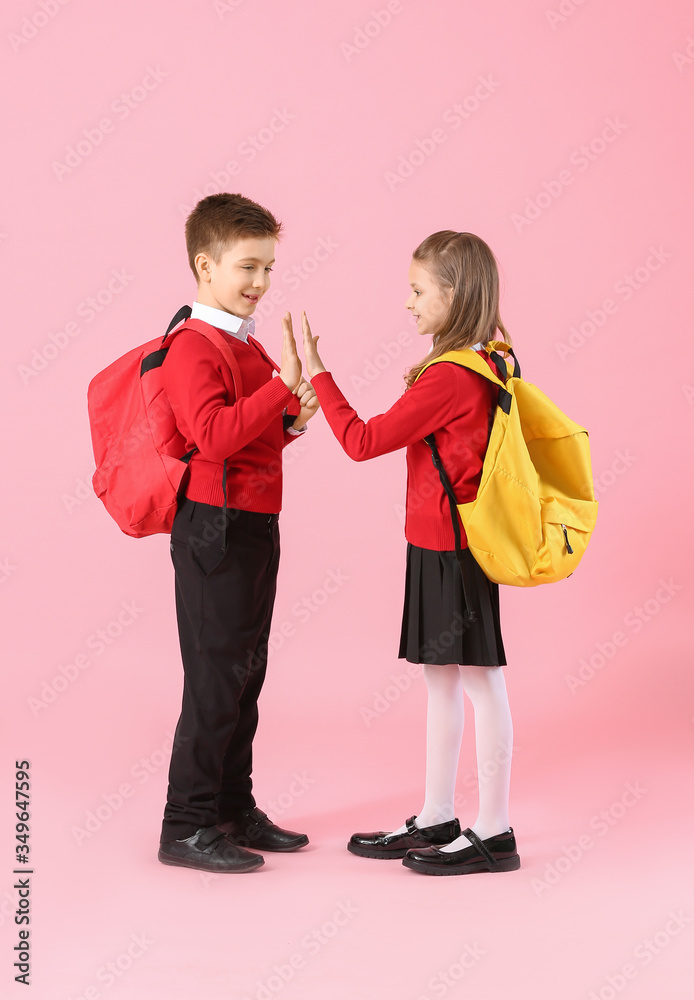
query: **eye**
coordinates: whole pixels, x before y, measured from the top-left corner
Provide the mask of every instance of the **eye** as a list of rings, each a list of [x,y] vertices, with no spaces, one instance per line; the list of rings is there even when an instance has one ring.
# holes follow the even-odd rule
[[[251,265],[242,265],[242,269],[253,269],[253,266]]]
[[[275,270],[272,267],[268,266],[265,270],[269,272],[270,271]]]
[[[414,290],[415,295],[419,296],[421,294],[419,290]]]

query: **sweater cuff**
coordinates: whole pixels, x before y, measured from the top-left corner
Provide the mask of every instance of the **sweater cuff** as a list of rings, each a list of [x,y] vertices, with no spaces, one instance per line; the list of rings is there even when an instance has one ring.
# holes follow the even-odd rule
[[[268,404],[274,408],[276,406],[280,411],[287,406],[294,396],[290,389],[285,384],[279,375],[276,375],[267,383],[262,387],[262,391]]]
[[[320,404],[342,401],[346,399],[336,384],[331,373],[327,371],[313,376],[310,381],[318,396]]]

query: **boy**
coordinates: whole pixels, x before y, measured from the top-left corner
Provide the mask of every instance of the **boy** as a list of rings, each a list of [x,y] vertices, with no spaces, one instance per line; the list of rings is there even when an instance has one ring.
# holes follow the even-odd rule
[[[191,316],[213,325],[225,335],[238,362],[243,386],[241,399],[236,399],[231,371],[218,349],[195,330],[183,330],[173,340],[163,368],[167,396],[188,450],[195,446],[184,496],[180,498],[171,534],[178,628],[185,679],[182,708],[175,735],[159,853],[161,863],[217,872],[253,871],[264,863],[263,857],[244,848],[291,852],[309,843],[306,835],[280,829],[256,806],[251,788],[252,742],[258,722],[257,701],[264,679],[279,556],[278,513],[281,507],[281,452],[319,409],[316,394],[302,377],[288,314],[285,318],[281,370],[276,378],[271,360],[253,337],[255,307],[267,290],[281,225],[268,210],[241,195],[224,193],[203,198],[188,217],[185,229],[189,263],[199,285]]]

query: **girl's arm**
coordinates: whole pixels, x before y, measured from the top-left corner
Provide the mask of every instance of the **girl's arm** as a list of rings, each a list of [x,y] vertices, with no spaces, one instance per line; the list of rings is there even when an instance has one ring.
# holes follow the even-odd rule
[[[362,461],[403,448],[445,425],[454,416],[462,415],[466,407],[459,397],[461,386],[466,380],[458,378],[458,369],[449,364],[438,364],[428,369],[414,385],[405,392],[388,411],[364,422],[349,404],[320,359],[316,344],[318,337],[313,337],[304,312],[302,318],[307,372],[316,391],[323,411],[334,434],[348,456],[356,461]],[[476,401],[476,393],[469,400],[471,407]]]

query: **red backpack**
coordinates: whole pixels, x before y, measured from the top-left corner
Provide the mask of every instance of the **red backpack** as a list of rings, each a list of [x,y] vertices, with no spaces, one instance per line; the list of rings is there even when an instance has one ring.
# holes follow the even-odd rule
[[[94,377],[89,384],[87,397],[89,417],[96,468],[91,481],[96,494],[124,533],[133,537],[170,532],[177,507],[177,499],[188,471],[188,462],[197,448],[185,452],[185,441],[178,428],[163,386],[162,366],[173,338],[186,329],[196,330],[217,347],[231,369],[236,399],[243,395],[240,367],[227,341],[217,329],[200,320],[190,319],[191,307],[183,306],[173,318],[163,338],[158,338],[128,352]],[[223,475],[226,501],[226,461]]]

